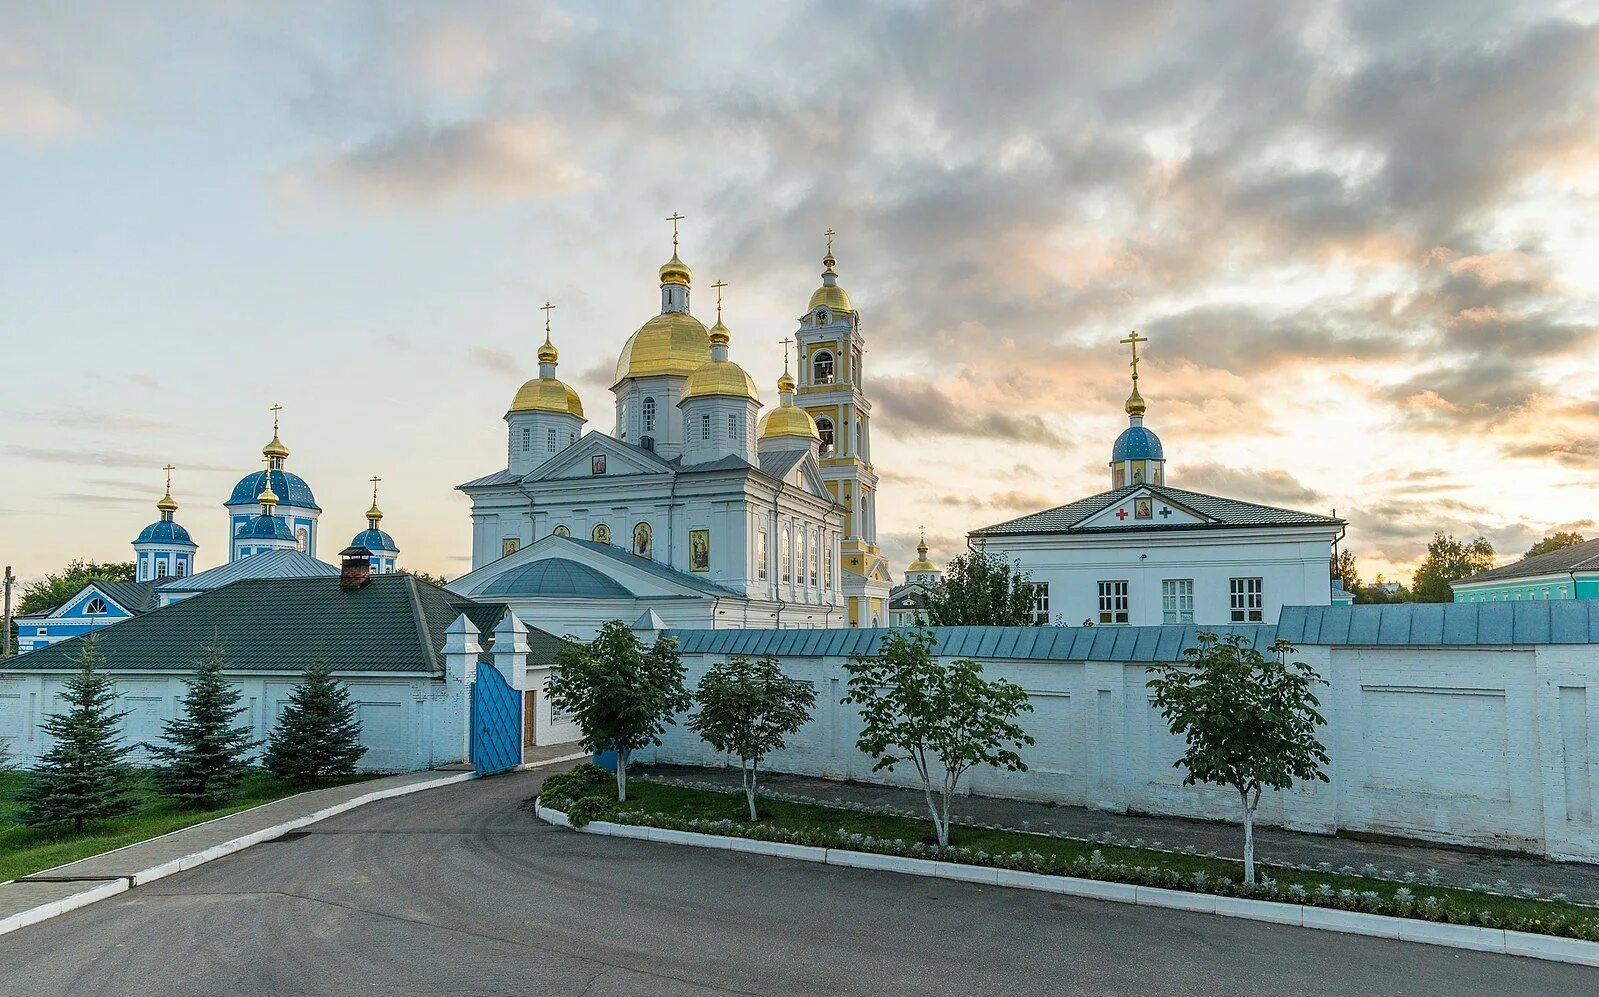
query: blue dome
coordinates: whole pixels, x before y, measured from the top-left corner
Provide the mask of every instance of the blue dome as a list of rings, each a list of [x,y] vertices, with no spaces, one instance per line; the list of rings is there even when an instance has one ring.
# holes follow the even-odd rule
[[[154,543],[189,545],[195,545],[185,528],[175,522],[162,520],[152,523],[143,530],[133,543],[138,544]]]
[[[1130,426],[1119,435],[1114,444],[1111,460],[1116,463],[1125,460],[1163,460],[1163,451],[1161,442],[1156,434],[1141,425]]]
[[[351,547],[364,547],[375,553],[398,553],[399,549],[390,535],[381,530],[370,528],[356,535],[350,543]]]
[[[320,511],[309,485],[299,476],[287,471],[272,471],[272,489],[279,497],[279,501],[282,505],[313,509]],[[265,477],[269,472],[262,470],[247,475],[237,483],[226,505],[231,506],[256,504],[262,491]]]
[[[297,538],[285,519],[280,516],[259,515],[248,521],[241,532],[237,534],[237,539],[252,539],[256,540],[271,539],[296,542]]]
[[[548,558],[510,570],[485,584],[471,594],[475,596],[585,598],[629,598],[634,594],[602,573],[586,565],[563,558]]]

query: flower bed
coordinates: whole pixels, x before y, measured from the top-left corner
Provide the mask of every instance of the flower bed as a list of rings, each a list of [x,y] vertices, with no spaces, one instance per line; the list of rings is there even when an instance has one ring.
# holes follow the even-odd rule
[[[1178,851],[1123,846],[1008,830],[957,825],[951,846],[941,847],[929,840],[930,823],[905,816],[761,797],[762,821],[742,819],[744,804],[742,793],[634,781],[629,787],[633,800],[617,803],[611,774],[587,765],[544,781],[542,805],[565,811],[573,827],[599,821],[1005,869],[1431,921],[1599,941],[1599,910],[1560,899],[1505,896],[1451,887],[1364,877],[1360,874],[1260,865],[1260,883],[1253,888],[1242,885],[1240,862]]]

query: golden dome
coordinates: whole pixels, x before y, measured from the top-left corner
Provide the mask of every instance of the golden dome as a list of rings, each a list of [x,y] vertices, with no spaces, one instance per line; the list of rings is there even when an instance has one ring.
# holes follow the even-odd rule
[[[366,518],[374,522],[379,521],[384,517],[375,500],[373,504],[366,514]]]
[[[268,508],[273,507],[279,502],[279,498],[273,490],[271,484],[271,474],[269,471],[265,476],[263,489],[259,495],[258,500],[262,506]]]
[[[786,371],[781,375],[778,382],[778,388],[779,392],[794,392],[796,383],[790,374]]]
[[[820,441],[820,435],[814,419],[805,410],[793,405],[783,405],[773,410],[764,417],[759,424],[759,435],[762,440],[778,437],[801,437],[816,441]]]
[[[557,363],[559,358],[559,354],[557,349],[551,341],[547,332],[546,342],[537,350],[537,358],[540,363]]]
[[[581,419],[585,418],[580,398],[573,388],[554,378],[535,378],[524,383],[517,393],[510,408],[510,412],[532,412],[537,411],[569,414]]]
[[[263,456],[267,457],[283,459],[289,457],[289,452],[275,431],[271,441],[263,448],[262,452]]]
[[[165,494],[156,504],[158,511],[165,513],[170,512],[174,512],[179,508],[178,503],[173,499],[169,488]]]
[[[712,360],[702,365],[691,374],[685,384],[680,400],[686,401],[692,398],[715,396],[745,398],[759,403],[760,399],[753,379],[737,364],[730,360]]]
[[[661,284],[673,284],[690,285],[692,280],[692,273],[687,264],[680,260],[675,249],[672,258],[666,263],[662,265],[659,271],[659,280]]]
[[[727,346],[730,342],[730,331],[719,317],[717,322],[709,331],[709,340],[712,346]]]
[[[835,284],[831,285],[824,284],[817,289],[811,297],[807,311],[814,312],[818,307],[825,306],[832,310],[853,311],[850,299],[846,291],[841,287]]]
[[[709,333],[704,325],[691,315],[681,312],[666,312],[650,319],[628,339],[619,356],[616,369],[616,382],[629,378],[657,375],[689,376],[710,359]]]
[[[1130,395],[1125,404],[1125,411],[1130,415],[1141,416],[1145,414],[1147,407],[1145,402],[1139,393],[1135,384]]]

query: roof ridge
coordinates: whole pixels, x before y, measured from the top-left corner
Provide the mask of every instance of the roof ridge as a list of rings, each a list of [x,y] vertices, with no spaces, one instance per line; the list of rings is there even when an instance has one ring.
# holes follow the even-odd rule
[[[1203,498],[1216,499],[1256,508],[1279,512],[1286,512],[1300,515],[1316,517],[1332,522],[1340,522],[1337,518],[1290,508],[1283,506],[1277,506],[1219,495],[1194,491],[1164,484],[1151,484],[1147,486],[1156,490],[1167,491],[1185,495],[1196,495]]]
[[[421,596],[416,578],[408,572],[397,572],[403,579],[417,632],[431,669],[436,674],[443,674],[443,668],[439,658],[439,649],[433,646],[432,636],[427,624],[426,617],[421,604]]]

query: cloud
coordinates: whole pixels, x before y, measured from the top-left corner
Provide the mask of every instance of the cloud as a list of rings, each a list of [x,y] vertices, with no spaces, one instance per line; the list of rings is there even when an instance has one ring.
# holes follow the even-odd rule
[[[506,373],[517,373],[520,369],[515,357],[508,351],[499,349],[482,347],[473,347],[468,354],[473,363],[492,371]]]
[[[1174,486],[1211,492],[1236,499],[1270,505],[1281,505],[1302,509],[1307,509],[1325,504],[1326,498],[1323,494],[1303,484],[1287,471],[1241,469],[1210,462],[1182,466],[1180,479],[1174,481]]]
[[[595,178],[577,163],[555,127],[546,121],[530,119],[474,119],[454,122],[416,124],[395,128],[351,145],[332,158],[290,177],[290,188],[300,193],[326,184],[388,204],[427,204],[460,199],[495,201],[536,200],[564,195],[591,185]]]
[[[55,139],[68,135],[77,129],[81,120],[81,113],[57,95],[43,88],[19,81],[0,78],[0,134],[33,139]]]
[[[7,445],[0,448],[0,452],[26,460],[45,463],[80,466],[124,467],[150,469],[161,467],[168,459],[150,454],[118,450],[94,449],[60,449]],[[187,462],[181,465],[185,471],[232,473],[238,469],[192,462]]]
[[[1020,415],[1008,410],[1014,405],[996,401],[968,404],[955,400],[949,387],[917,379],[880,377],[872,379],[871,392],[875,405],[881,405],[894,424],[896,433],[906,437],[919,433],[937,436],[977,437],[1051,446],[1065,445],[1066,437],[1037,415]]]

